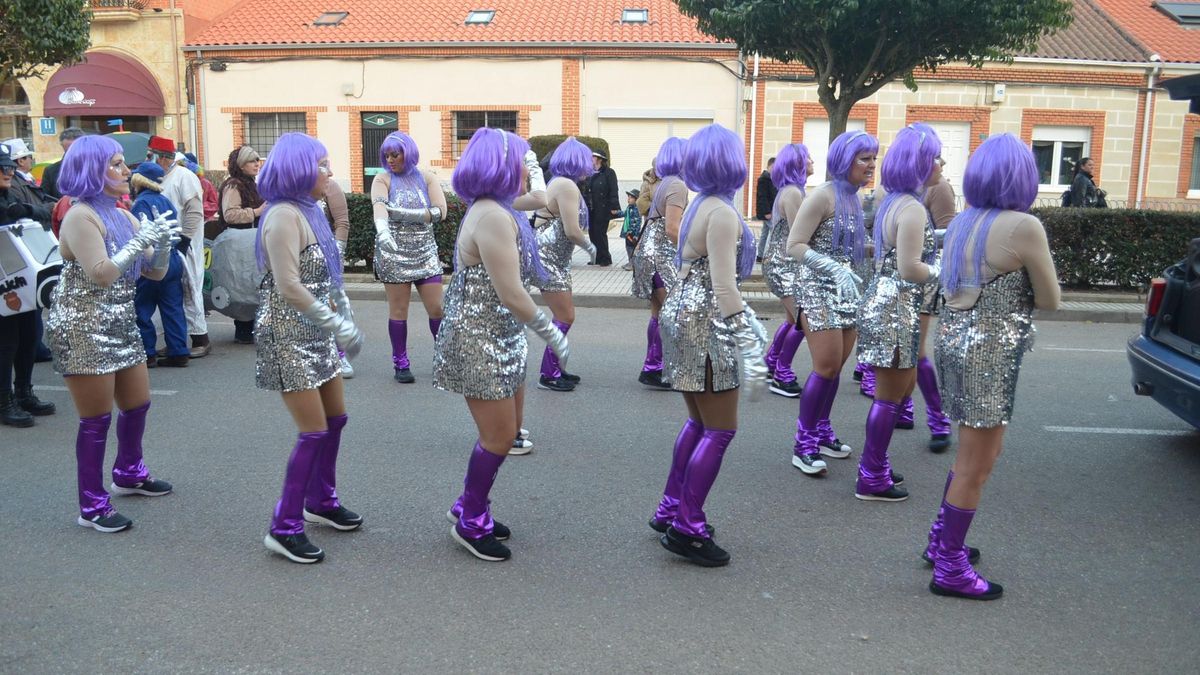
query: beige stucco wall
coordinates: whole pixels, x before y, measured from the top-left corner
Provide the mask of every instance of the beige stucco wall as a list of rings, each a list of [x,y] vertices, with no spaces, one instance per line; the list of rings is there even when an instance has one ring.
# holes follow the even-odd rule
[[[1149,180],[1146,189],[1148,199],[1176,199],[1181,165],[1180,155],[1186,145],[1191,145],[1193,138],[1184,138],[1184,121],[1188,111],[1188,101],[1171,101],[1166,93],[1161,91],[1156,94],[1153,137],[1151,145],[1148,176]],[[1200,199],[1188,199],[1192,203],[1200,203]]]
[[[584,59],[580,68],[580,83],[581,135],[597,135],[599,114],[602,109],[615,109],[635,112],[666,114],[674,110],[711,112],[714,121],[739,131],[737,113],[741,103],[737,81],[733,74],[718,64],[672,60],[630,59]],[[736,70],[736,60],[726,65]]]

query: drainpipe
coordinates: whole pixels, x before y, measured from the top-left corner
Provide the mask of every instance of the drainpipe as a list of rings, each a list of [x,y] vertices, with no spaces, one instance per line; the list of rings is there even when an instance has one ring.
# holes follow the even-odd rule
[[[754,217],[755,193],[757,179],[755,150],[756,144],[757,101],[757,81],[759,74],[760,55],[756,52],[754,58],[753,76],[751,80],[751,113],[748,123],[750,128],[749,143],[750,141],[749,156],[750,160],[748,194],[746,210],[748,215]]]
[[[1155,64],[1148,72],[1147,95],[1142,134],[1142,139],[1139,163],[1138,182],[1136,194],[1135,206],[1140,209],[1142,206],[1147,178],[1146,174],[1147,168],[1148,153],[1150,142],[1149,136],[1152,122],[1152,115],[1155,92],[1155,80],[1162,70],[1161,57],[1156,52],[1149,57],[1150,62]]]
[[[177,31],[176,0],[170,0],[169,6],[171,26],[173,77],[175,88],[176,103],[174,113],[178,118],[184,108],[184,100],[182,94],[182,84],[179,72],[179,53],[182,47],[179,43]],[[192,151],[194,152],[194,137],[188,141]],[[178,129],[177,133],[183,132],[183,129]]]

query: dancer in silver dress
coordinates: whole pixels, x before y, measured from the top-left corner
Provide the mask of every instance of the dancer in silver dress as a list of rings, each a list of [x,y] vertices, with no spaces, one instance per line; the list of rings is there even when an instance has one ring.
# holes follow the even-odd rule
[[[951,421],[944,413],[934,364],[928,355],[927,347],[934,317],[939,315],[942,302],[942,290],[940,282],[926,284],[921,312],[921,332],[917,370],[917,383],[925,403],[927,426],[930,433],[929,449],[937,454],[943,452],[950,447]],[[943,168],[942,179],[927,188],[922,199],[933,225],[938,252],[925,262],[933,262],[934,258],[939,256],[945,229],[957,213],[954,190],[944,176],[944,160],[939,160]],[[906,418],[910,424],[914,423],[912,400],[911,396],[906,399],[897,427],[901,429]]]
[[[62,374],[80,417],[76,440],[77,480],[80,513],[77,524],[107,533],[125,530],[133,523],[112,507],[101,476],[114,401],[119,409],[117,420],[117,452],[110,489],[116,495],[162,496],[172,491],[170,483],[152,478],[143,461],[143,437],[151,399],[145,352],[138,330],[134,303],[135,285],[139,276],[161,281],[168,268],[172,251],[173,222],[162,213],[155,221],[138,221],[127,211],[117,208],[117,200],[129,193],[129,173],[120,144],[106,136],[85,136],[72,143],[64,158],[57,183],[58,190],[74,199],[58,234],[64,263],[46,326],[46,337],[53,354],[55,372]]]
[[[512,555],[502,542],[511,532],[491,517],[489,495],[499,469],[518,435],[527,359],[526,325],[545,340],[564,367],[569,357],[566,337],[537,306],[524,286],[524,278],[544,279],[546,272],[540,263],[534,233],[525,216],[512,207],[524,185],[527,142],[514,134],[497,129],[481,128],[472,136],[451,178],[456,193],[470,205],[460,227],[456,248],[455,270],[447,293],[446,316],[435,342],[434,386],[463,395],[479,432],[468,463],[463,491],[446,515],[455,523],[450,535],[480,560],[501,561]]]
[[[571,288],[571,259],[576,246],[585,249],[594,263],[598,252],[583,229],[589,226],[588,208],[577,184],[594,173],[591,149],[573,137],[569,137],[559,145],[551,156],[549,166],[552,177],[546,188],[546,205],[535,213],[534,221],[537,225],[538,253],[546,274],[542,279],[529,279],[531,284],[539,289],[554,317],[553,323],[565,336],[576,319]],[[538,385],[540,389],[563,392],[572,391],[580,381],[579,377],[563,371],[549,345],[544,351]]]
[[[771,167],[771,179],[778,191],[771,212],[773,220],[769,227],[763,252],[762,271],[769,290],[779,298],[786,314],[786,319],[777,330],[765,358],[766,364],[771,375],[770,392],[793,399],[801,394],[801,388],[791,366],[796,351],[804,338],[804,331],[798,324],[796,298],[800,292],[798,282],[802,273],[801,264],[786,252],[790,226],[805,196],[805,184],[813,172],[813,163],[804,144],[789,144],[782,149]]]
[[[661,177],[656,187],[639,240],[630,261],[633,268],[632,296],[650,300],[651,315],[647,328],[647,348],[639,383],[656,388],[670,388],[670,384],[663,379],[662,343],[660,327],[660,313],[667,294],[677,281],[675,265],[680,224],[688,201],[688,190],[680,176],[686,143],[685,139],[671,137],[663,142],[654,161],[654,174]]]
[[[957,216],[947,229],[942,274],[946,299],[936,335],[935,356],[946,412],[958,425],[958,449],[952,470],[948,475],[942,505],[932,526],[924,557],[935,566],[929,588],[935,594],[983,600],[999,598],[1004,589],[978,575],[970,561],[979,554],[964,543],[986,482],[1001,451],[1005,429],[1012,417],[1017,379],[1024,353],[1032,348],[1035,331],[1032,322],[1032,309],[1054,310],[1060,302],[1060,290],[1045,231],[1038,219],[1027,212],[1038,195],[1038,169],[1029,147],[1010,133],[987,139],[968,161],[963,182],[964,195],[970,207]]]
[[[326,149],[318,140],[296,131],[280,137],[258,175],[258,191],[266,201],[258,232],[256,252],[260,267],[267,270],[259,288],[260,303],[256,318],[256,381],[259,388],[278,392],[297,426],[298,436],[286,469],[282,493],[263,545],[297,563],[316,563],[324,559],[324,552],[305,537],[305,522],[324,524],[342,532],[360,528],[363,518],[342,505],[336,490],[336,461],[347,420],[339,348],[352,360],[362,348],[363,336],[355,323],[343,285],[340,253],[320,200],[332,175]]]
[[[872,367],[876,377],[876,391],[866,424],[866,435],[859,464],[856,497],[863,500],[900,501],[908,498],[908,492],[896,485],[904,480],[890,469],[888,447],[905,399],[910,401],[919,357],[920,313],[927,284],[936,284],[940,268],[926,263],[936,252],[933,230],[926,210],[918,196],[923,189],[941,179],[941,141],[930,126],[918,123],[900,130],[882,163],[882,185],[887,192],[879,206],[874,221],[875,274],[861,301],[856,318],[859,361]]]
[[[376,175],[371,186],[375,228],[377,233],[374,262],[375,275],[383,282],[389,306],[389,332],[395,381],[409,384],[415,381],[407,353],[408,317],[412,287],[416,287],[427,314],[430,332],[435,338],[443,315],[442,298],[442,269],[433,228],[444,217],[447,207],[445,194],[436,175],[418,168],[419,150],[414,140],[405,132],[395,131],[387,136],[380,148],[380,166],[387,170]]]
[[[751,273],[756,256],[754,236],[731,202],[734,194],[745,182],[747,174],[743,145],[737,134],[716,124],[703,127],[689,139],[684,156],[684,174],[688,187],[700,194],[682,218],[678,255],[679,280],[669,292],[661,312],[666,372],[673,389],[682,392],[688,417],[675,442],[667,484],[650,527],[664,533],[659,540],[666,549],[699,565],[709,567],[727,565],[731,556],[714,542],[703,508],[737,428],[738,390],[743,384],[755,399],[766,385],[765,331],[742,297],[737,284]]]
[[[862,131],[849,131],[838,136],[830,146],[826,167],[833,180],[810,190],[791,225],[787,252],[804,265],[800,277],[798,303],[802,309],[800,315],[814,367],[804,386],[800,402],[792,464],[808,475],[824,475],[828,469],[822,455],[840,459],[849,457],[851,449],[836,437],[829,420],[842,369],[856,341],[855,318],[864,275],[870,266],[859,190],[870,182],[874,172],[878,141]]]

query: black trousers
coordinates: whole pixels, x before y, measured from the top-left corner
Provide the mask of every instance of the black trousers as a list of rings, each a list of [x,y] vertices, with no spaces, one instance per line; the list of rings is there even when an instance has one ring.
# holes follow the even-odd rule
[[[17,387],[27,387],[31,385],[37,336],[38,311],[29,311],[20,314],[0,317],[0,393],[8,393],[12,392],[13,376],[15,371],[15,382]]]
[[[607,234],[610,218],[607,211],[602,214],[593,214],[590,218],[590,224],[588,233],[590,241],[594,244],[597,250],[597,255],[596,262],[600,265],[612,265],[612,258],[609,249],[609,244]]]

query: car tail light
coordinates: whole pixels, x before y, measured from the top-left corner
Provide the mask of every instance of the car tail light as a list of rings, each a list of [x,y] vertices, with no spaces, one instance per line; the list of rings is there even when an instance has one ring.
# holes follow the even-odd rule
[[[1156,278],[1152,280],[1146,305],[1146,316],[1150,318],[1156,317],[1161,306],[1165,292],[1166,282],[1164,278]]]

